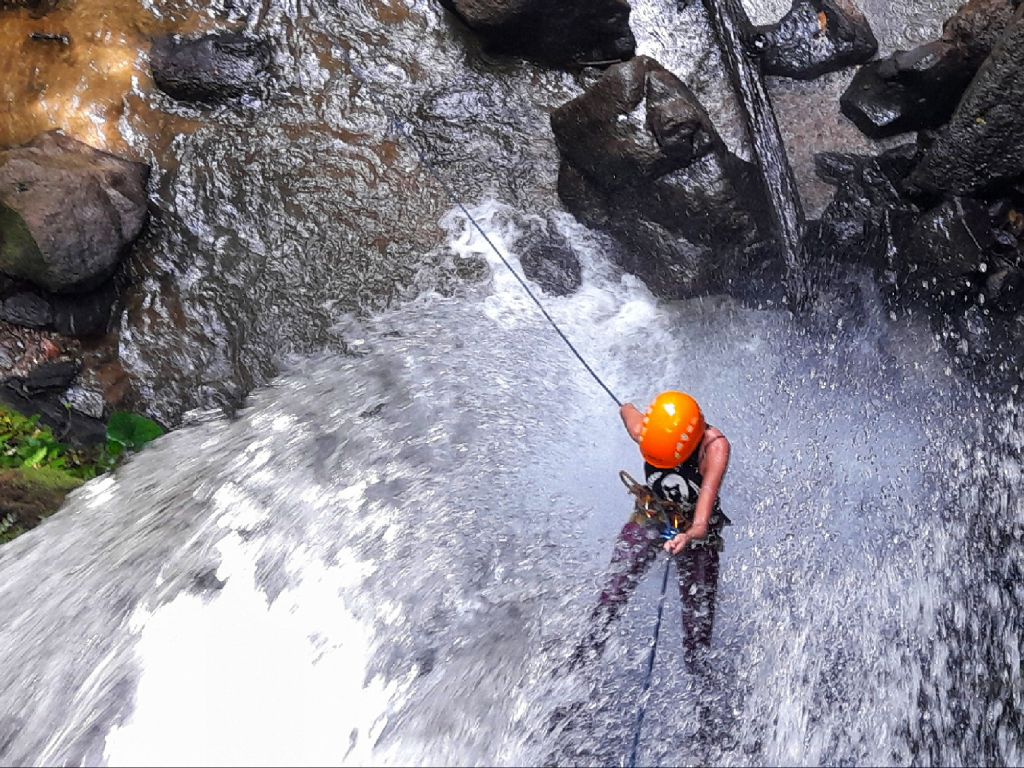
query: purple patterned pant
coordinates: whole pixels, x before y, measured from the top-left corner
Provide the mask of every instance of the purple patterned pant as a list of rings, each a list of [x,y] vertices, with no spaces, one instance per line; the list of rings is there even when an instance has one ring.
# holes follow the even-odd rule
[[[630,521],[623,528],[617,540],[606,581],[593,616],[595,623],[591,635],[592,646],[602,646],[607,636],[607,628],[621,612],[643,576],[662,550],[663,540],[656,529]],[[684,634],[684,647],[688,664],[695,661],[701,649],[709,647],[711,643],[719,565],[719,552],[709,547],[687,548],[675,556]]]

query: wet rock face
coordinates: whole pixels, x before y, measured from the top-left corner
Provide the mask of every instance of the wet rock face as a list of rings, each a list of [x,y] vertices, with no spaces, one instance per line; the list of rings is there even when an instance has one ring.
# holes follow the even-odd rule
[[[906,182],[925,150],[908,143],[873,158],[829,152],[816,157],[818,175],[837,185],[836,194],[809,236],[809,253],[836,264],[857,264],[869,266],[899,300],[934,308],[946,313],[959,313],[974,303],[997,313],[1020,312],[1022,276],[1021,237],[1024,233],[1024,194],[984,201],[966,197],[948,197],[933,203],[914,195]]]
[[[823,74],[867,62],[877,51],[877,41],[865,17],[854,7],[843,0],[796,0],[787,14],[777,24],[755,27],[751,33],[754,46],[760,53],[763,70],[766,74],[805,80],[814,78]]]
[[[533,231],[521,238],[516,247],[524,273],[529,279],[537,283],[547,292],[553,295],[562,296],[572,293],[579,287],[582,281],[580,261],[566,239],[556,232],[548,231]]]
[[[552,113],[552,126],[563,161],[559,176],[559,193],[565,207],[590,226],[605,229],[637,246],[634,251],[647,254],[642,263],[629,265],[652,283],[652,289],[668,295],[682,295],[711,288],[711,274],[728,274],[727,264],[717,263],[711,273],[694,258],[694,246],[742,248],[757,241],[764,216],[764,204],[754,167],[728,152],[701,105],[685,84],[650,58],[640,57],[611,67],[587,92]],[[681,238],[690,245],[675,242]]]
[[[78,295],[56,294],[46,292],[24,282],[14,282],[11,287],[0,286],[0,320],[24,327],[51,330],[64,335],[82,338],[104,335],[108,331],[119,297],[115,281],[111,280],[101,285],[98,289]]]
[[[993,243],[990,234],[990,223],[983,203],[966,198],[956,198],[943,201],[920,217],[901,250],[896,273],[896,284],[904,297],[927,302],[946,312],[953,312],[980,299],[985,283],[985,276],[991,261],[989,255]]]
[[[115,157],[55,132],[41,135],[28,144],[0,153],[0,272],[13,279],[27,281],[53,294],[83,293],[95,289],[111,277],[128,248],[140,234],[148,217],[146,186],[149,174],[148,166]],[[5,299],[4,311],[21,312],[29,301],[20,299],[13,310]]]
[[[1022,217],[1017,211],[1024,199],[1011,200],[1006,198],[987,203],[972,198],[952,197],[944,200],[921,215],[900,250],[895,282],[902,297],[935,307],[948,314],[960,314],[971,306],[981,307],[986,315],[1012,315],[1024,309],[1024,256],[1014,223]]]
[[[944,23],[941,39],[955,45],[963,51],[970,65],[976,70],[989,54],[1013,19],[1015,10],[1020,6],[1020,0],[970,0],[958,9],[957,13]]]
[[[916,302],[935,310],[933,324],[965,366],[986,378],[996,375],[1019,383],[1024,357],[1024,251],[1020,246],[1022,196],[986,202],[964,197],[947,198],[922,215],[900,253],[900,280],[896,283],[897,294],[902,301]]]
[[[928,192],[972,195],[999,188],[1024,176],[1024,6],[1023,4],[969,86],[948,124],[927,152],[911,178],[911,183]]]
[[[808,252],[818,259],[826,259],[838,264],[860,264],[870,267],[878,276],[891,268],[895,252],[915,223],[920,211],[914,203],[903,196],[901,189],[919,154],[916,144],[906,144],[888,151],[877,157],[868,157],[838,153],[824,153],[816,156],[816,171],[820,178],[837,186],[833,198],[808,236]]]
[[[878,139],[910,131],[939,128],[949,120],[968,85],[1013,17],[1016,0],[971,0],[945,23],[942,38],[909,51],[899,51],[884,59],[867,64],[860,69],[840,100],[841,111],[867,136]]]
[[[441,4],[482,37],[488,51],[522,56],[557,66],[570,66],[590,62],[620,61],[631,58],[635,51],[635,39],[629,26],[630,6],[626,0],[576,0],[554,3],[549,0],[440,0]]]
[[[993,373],[1017,382],[1024,354],[1024,188],[1013,188],[1004,194],[982,198],[961,196],[923,197],[908,181],[928,148],[909,143],[875,157],[830,153],[816,156],[818,175],[838,186],[832,202],[810,229],[804,245],[819,266],[826,265],[833,270],[849,265],[865,265],[872,269],[893,307],[916,306],[930,312],[934,329],[966,367],[986,377]]]
[[[175,35],[167,35],[154,39],[150,53],[150,60],[154,81],[161,90],[176,99],[189,102],[216,103],[257,91],[263,84],[269,72],[271,49],[267,42],[232,33],[217,33],[195,40],[183,40]]]

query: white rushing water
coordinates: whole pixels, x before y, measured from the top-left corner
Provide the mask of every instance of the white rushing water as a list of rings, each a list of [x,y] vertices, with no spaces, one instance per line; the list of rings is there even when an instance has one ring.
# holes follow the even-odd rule
[[[638,454],[619,423],[616,407],[570,354],[479,236],[453,213],[446,220],[453,257],[489,259],[491,278],[451,298],[432,294],[364,321],[340,317],[336,330],[350,355],[298,358],[232,422],[217,418],[163,437],[111,476],[86,485],[52,520],[0,550],[1,637],[21,662],[0,670],[0,762],[20,763],[198,764],[618,764],[628,755],[657,598],[657,568],[624,615],[600,665],[585,674],[554,680],[551,673],[582,634],[617,530],[631,508],[616,472],[642,473]],[[636,279],[609,266],[599,239],[563,216],[556,221],[582,258],[585,285],[570,298],[541,295],[552,315],[616,394],[640,404],[669,386],[690,391],[734,445],[722,503],[735,524],[727,531],[712,670],[704,681],[682,671],[677,603],[670,593],[638,757],[639,763],[907,764],[936,748],[921,723],[942,720],[963,694],[939,660],[959,653],[944,624],[947,609],[969,610],[958,594],[969,580],[964,528],[949,508],[971,482],[966,458],[985,415],[964,393],[922,322],[871,312],[859,328],[839,320],[829,332],[803,330],[785,312],[741,307],[725,298],[659,303]],[[485,229],[510,252],[530,216],[492,201],[473,209]],[[586,716],[570,729],[544,727],[555,707],[575,702]],[[940,723],[934,723],[944,758],[972,761]],[[1007,734],[1003,758],[1016,756],[1016,734]],[[929,709],[925,695],[946,697]]]
[[[232,420],[210,413],[160,439],[111,475],[86,484],[45,524],[0,549],[0,641],[9,654],[0,670],[0,764],[234,765],[606,765],[627,761],[639,706],[646,705],[638,764],[1020,764],[1021,717],[1019,575],[1021,430],[1014,394],[985,395],[963,381],[920,315],[889,315],[866,279],[845,286],[864,297],[860,314],[797,320],[774,305],[751,307],[720,296],[664,303],[610,261],[608,243],[559,211],[553,187],[558,155],[546,127],[548,110],[578,92],[568,75],[468,55],[433,3],[408,3],[409,19],[382,24],[386,4],[345,2],[341,16],[282,4],[235,10],[257,28],[282,24],[303,65],[284,73],[303,86],[265,113],[222,115],[188,137],[162,204],[204,236],[164,242],[168,274],[196,289],[185,316],[225,313],[242,342],[228,343],[213,319],[195,334],[212,352],[164,356],[170,330],[124,330],[122,353],[135,370],[171,368],[166,381],[152,374],[153,402],[176,414],[183,379],[237,390],[225,359],[262,371],[266,348],[298,350]],[[641,406],[662,389],[685,388],[733,444],[722,500],[728,516],[711,664],[699,678],[683,671],[678,601],[670,588],[649,697],[640,697],[659,595],[658,564],[618,623],[601,663],[578,675],[552,675],[582,636],[619,528],[632,507],[617,472],[641,476],[641,462],[612,401],[571,354],[480,236],[458,212],[443,216],[440,246],[421,221],[448,203],[406,147],[386,163],[385,119],[330,52],[351,30],[356,55],[403,115],[428,114],[412,123],[486,231],[517,267],[519,234],[542,225],[557,228],[581,258],[584,285],[570,297],[538,293],[555,320],[617,396]],[[633,11],[640,48],[690,80],[731,145],[741,150],[742,136],[696,4],[638,0]],[[844,145],[833,92],[846,72],[815,93],[810,85],[773,83],[787,140],[799,157]],[[884,49],[923,40],[949,4],[871,4]],[[401,231],[377,251],[378,228],[397,218]],[[566,706],[576,715],[550,729],[553,714]],[[238,146],[255,147],[249,168],[236,157]],[[372,183],[350,173],[361,162]]]

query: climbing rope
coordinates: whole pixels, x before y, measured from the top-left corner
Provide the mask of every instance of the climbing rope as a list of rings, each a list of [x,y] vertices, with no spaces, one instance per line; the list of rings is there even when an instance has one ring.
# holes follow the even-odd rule
[[[646,673],[640,696],[640,703],[637,713],[631,750],[628,764],[628,768],[635,768],[637,751],[647,702],[647,695],[652,677],[656,652],[666,595],[671,557],[668,557],[666,561],[653,635],[647,666]]]
[[[455,193],[451,186],[444,180],[434,165],[417,144],[408,128],[387,106],[377,94],[368,77],[353,61],[350,52],[343,48],[344,59],[349,69],[360,81],[373,102],[379,107],[394,127],[410,144],[423,165],[441,186],[452,201],[462,212],[536,305],[540,311],[583,366],[618,406],[622,405],[621,401],[601,379],[567,337],[529,287],[525,281],[515,270]]]

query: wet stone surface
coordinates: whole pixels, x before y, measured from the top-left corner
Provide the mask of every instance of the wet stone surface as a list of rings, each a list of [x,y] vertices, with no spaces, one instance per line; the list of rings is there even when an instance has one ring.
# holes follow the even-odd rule
[[[177,100],[210,103],[220,102],[259,90],[268,78],[272,47],[268,41],[254,39],[245,35],[229,34],[211,34],[195,40],[183,40],[177,35],[165,35],[154,39],[150,52],[150,59],[154,80],[158,88]]]
[[[865,17],[848,3],[837,3],[830,0],[796,0],[787,14],[775,24],[755,27],[750,34],[750,44],[760,57],[764,73],[798,79],[814,79],[826,73],[865,63],[877,52],[878,45],[870,26]]]

